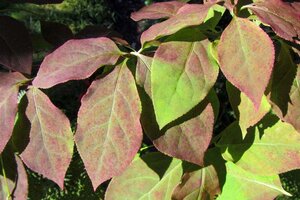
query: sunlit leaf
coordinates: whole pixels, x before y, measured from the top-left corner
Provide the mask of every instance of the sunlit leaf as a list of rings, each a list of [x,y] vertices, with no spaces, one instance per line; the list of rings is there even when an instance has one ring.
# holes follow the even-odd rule
[[[14,126],[15,119],[18,108],[18,98],[19,86],[18,84],[22,82],[27,80],[23,75],[17,72],[13,73],[0,73],[0,128],[1,126],[0,136],[1,140],[0,141],[0,153],[2,152],[5,146],[9,140],[12,134]]]
[[[161,44],[156,52],[152,63],[151,74],[151,81],[152,97],[157,121],[161,130],[166,125],[186,113],[190,110],[202,100],[204,99],[211,88],[214,84],[218,75],[218,68],[217,64],[211,55],[211,43],[207,40],[196,42],[169,42]]]
[[[259,200],[274,199],[277,195],[283,194],[292,196],[284,190],[281,185],[279,175],[262,176],[256,175],[244,170],[238,166],[231,162],[226,162],[226,169],[227,173],[226,177],[226,181],[222,189],[222,193],[216,200],[242,200],[240,199],[247,200]]]
[[[143,87],[148,95],[151,96],[151,67],[153,59],[152,57],[143,55],[141,54],[137,54],[137,58],[136,71],[136,82],[139,86]]]
[[[1,26],[0,31],[0,64],[12,70],[28,74],[31,74],[32,60],[32,53],[33,53],[31,41],[29,34],[27,31],[25,26],[20,22],[10,17],[6,16],[0,16],[0,22]]]
[[[102,38],[97,38],[77,40],[70,40],[56,50],[45,58],[36,77],[33,82],[33,86],[41,88],[49,88],[57,84],[69,81],[70,80],[78,80],[87,78],[93,74],[97,69],[104,65],[112,65],[116,63],[121,53],[117,46],[114,43],[114,42],[107,38],[101,37]]]
[[[95,189],[103,182],[113,177],[121,174],[131,162],[140,147],[142,138],[142,129],[140,123],[140,101],[134,79],[130,71],[127,67],[125,60],[121,65],[117,66],[109,75],[93,82],[88,91],[82,99],[82,104],[78,114],[78,124],[77,131],[75,138],[78,149],[85,165],[87,171]]]
[[[221,70],[230,82],[249,97],[258,111],[261,101],[261,100],[271,75],[274,61],[274,49],[272,41],[264,31],[251,22],[245,19],[234,17],[233,19],[222,34],[218,49],[218,54]]]
[[[150,153],[140,158],[135,159],[132,164],[128,167],[124,173],[120,176],[113,178],[108,187],[106,193],[105,199],[108,200],[123,199],[146,200],[160,200],[171,199],[171,197],[173,190],[180,181],[183,169],[182,171],[181,161],[179,160],[168,157],[159,153]]]
[[[63,189],[64,177],[71,160],[73,152],[73,133],[72,133],[69,121],[65,115],[56,107],[52,103],[48,97],[43,92],[36,88],[32,88],[27,92],[28,106],[26,110],[26,114],[31,124],[30,137],[30,141],[28,145],[21,155],[21,157],[25,164],[31,169],[41,174],[47,178],[57,183]]]
[[[18,174],[16,187],[14,193],[14,199],[21,200],[27,200],[28,190],[28,181],[26,171],[23,164],[22,160],[17,156],[15,156],[17,164],[17,170]]]

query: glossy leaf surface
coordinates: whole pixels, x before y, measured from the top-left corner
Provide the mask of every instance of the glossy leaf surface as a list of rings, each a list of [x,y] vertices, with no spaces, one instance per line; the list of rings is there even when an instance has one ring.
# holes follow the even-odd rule
[[[31,124],[30,137],[30,141],[26,149],[22,152],[21,157],[25,164],[31,169],[39,173],[58,184],[63,189],[64,177],[71,160],[73,152],[73,135],[68,118],[56,107],[52,103],[48,97],[43,92],[36,88],[32,88],[27,92],[28,106],[26,110],[26,114]]]
[[[186,113],[190,110],[202,100],[203,100],[215,82],[218,75],[218,65],[212,57],[210,51],[211,45],[207,39],[199,42],[168,42],[161,45],[156,52],[152,63],[151,72],[151,81],[152,97],[157,121],[161,130],[162,127]]]
[[[1,26],[0,31],[0,64],[8,68],[8,69],[28,74],[31,74],[32,60],[32,53],[33,53],[31,41],[29,34],[27,31],[25,26],[20,22],[10,17],[6,16],[0,16],[0,22]]]
[[[70,80],[78,80],[87,78],[93,74],[97,69],[104,65],[112,65],[116,63],[121,53],[117,46],[108,38],[101,37],[99,38],[86,39],[78,40],[70,40],[56,50],[45,58],[36,77],[33,82],[33,86],[41,88],[49,88],[57,84],[69,81]]]
[[[140,103],[138,94],[134,79],[130,71],[127,67],[125,62],[121,65],[117,66],[112,72],[103,78],[93,82],[88,91],[82,99],[82,104],[78,116],[78,124],[77,131],[75,138],[78,149],[87,171],[95,189],[103,182],[113,177],[121,174],[131,162],[140,147],[142,139],[142,129],[140,123]]]
[[[18,98],[19,86],[18,84],[22,82],[27,80],[23,75],[17,72],[13,73],[0,73],[0,125],[1,129],[0,136],[1,140],[0,141],[0,153],[2,152],[5,146],[9,140],[12,134],[14,126],[15,118],[17,113],[18,107]]]
[[[150,153],[140,158],[136,158],[130,166],[126,170],[122,175],[117,177],[113,178],[108,187],[106,193],[105,199],[108,200],[122,199],[149,200],[158,200],[171,199],[172,192],[176,186],[180,181],[182,172],[181,160],[173,159],[159,153]]]
[[[218,54],[221,70],[230,82],[249,97],[258,111],[261,101],[261,100],[270,78],[273,67],[274,59],[274,48],[271,40],[265,32],[253,23],[245,19],[234,17],[233,19],[222,34],[218,48]]]
[[[278,175],[263,176],[256,175],[244,170],[233,163],[229,161],[226,165],[226,172],[227,170],[226,181],[222,190],[222,194],[216,200],[229,200],[227,199],[236,200],[260,200],[273,199],[280,194],[291,195],[285,191],[281,186],[280,179]]]
[[[28,181],[26,171],[22,161],[18,156],[15,156],[17,164],[17,169],[18,175],[16,187],[14,193],[14,198],[18,200],[27,200],[28,190]]]

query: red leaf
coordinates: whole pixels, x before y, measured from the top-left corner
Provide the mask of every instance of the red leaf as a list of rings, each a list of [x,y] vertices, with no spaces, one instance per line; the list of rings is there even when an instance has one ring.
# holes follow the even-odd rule
[[[65,115],[56,107],[52,103],[48,97],[43,92],[36,88],[32,88],[27,92],[28,102],[28,106],[26,110],[26,114],[31,123],[30,138],[29,144],[21,155],[21,157],[25,164],[31,169],[54,181],[63,189],[64,177],[71,160],[73,152],[73,133],[72,133],[69,121]]]
[[[95,189],[103,182],[115,176],[119,175],[125,170],[132,160],[140,147],[142,138],[142,129],[140,123],[140,101],[134,79],[125,62],[121,65],[116,67],[113,72],[101,79],[93,82],[85,96],[82,99],[82,104],[78,114],[78,125],[77,132],[75,136],[75,140],[80,154],[82,158],[94,188]]]
[[[35,87],[44,88],[49,88],[57,84],[69,81],[70,80],[78,80],[87,78],[93,74],[98,68],[104,65],[112,65],[116,63],[121,53],[117,46],[114,43],[114,42],[107,38],[101,37],[102,38],[97,38],[77,40],[70,40],[64,44],[51,54],[46,57],[41,65],[41,66],[36,78],[34,79],[33,84]]]
[[[14,199],[21,200],[27,200],[28,190],[28,181],[26,171],[23,164],[22,160],[17,156],[15,156],[15,157],[17,164],[17,169],[18,175],[16,187],[14,193]]]
[[[218,49],[218,54],[221,70],[230,82],[249,97],[254,104],[255,108],[258,109],[260,105],[262,96],[269,81],[272,72],[274,60],[274,49],[272,41],[264,31],[251,22],[245,19],[235,17],[223,33],[221,37]]]
[[[24,25],[20,22],[10,17],[6,16],[0,16],[0,23],[2,27],[6,27],[0,29],[0,63],[9,69],[16,71],[23,72],[21,73],[31,74],[32,60],[32,46],[30,37]]]
[[[23,75],[17,72],[13,73],[0,73],[0,125],[1,129],[0,136],[1,140],[0,141],[0,153],[1,153],[9,140],[12,134],[14,126],[15,119],[18,107],[18,96],[19,88],[18,83],[27,80]]]

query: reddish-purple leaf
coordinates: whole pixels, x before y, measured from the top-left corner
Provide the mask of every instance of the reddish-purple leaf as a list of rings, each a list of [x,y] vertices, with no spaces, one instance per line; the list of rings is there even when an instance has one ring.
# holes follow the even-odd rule
[[[274,49],[272,41],[264,31],[251,22],[245,19],[234,17],[229,25],[222,34],[218,49],[218,54],[221,70],[230,82],[249,97],[257,110],[260,106],[262,97],[270,78],[273,67],[274,59]]]
[[[295,41],[295,38],[300,38],[300,14],[299,3],[291,3],[285,2],[281,0],[265,0],[261,1],[258,1],[251,5],[245,6],[252,10],[259,18],[263,22],[270,25],[275,32],[281,37],[287,40],[291,41]]]
[[[42,21],[41,24],[41,31],[43,36],[45,40],[56,47],[60,46],[61,45],[74,37],[72,32],[69,28],[69,27],[63,24],[55,22],[50,22]]]
[[[152,26],[142,34],[141,39],[141,43],[143,44],[146,42],[151,41],[164,36],[170,35],[186,27],[202,24],[205,19],[207,15],[209,8],[214,4],[209,4],[202,5],[204,4],[187,4],[180,8],[175,16],[172,17],[167,20]]]
[[[18,103],[18,97],[19,87],[18,83],[22,82],[27,80],[23,75],[17,72],[13,73],[0,73],[0,128],[1,126],[0,136],[1,140],[0,141],[0,153],[1,153],[9,140],[12,134],[14,126],[15,119],[17,111]]]
[[[20,22],[10,17],[6,16],[0,16],[0,27],[1,25],[0,32],[0,64],[12,70],[17,71],[28,74],[31,74],[32,60],[32,46],[30,37],[24,25]]]
[[[186,4],[186,3],[175,1],[170,1],[168,2],[162,2],[154,3],[148,6],[144,7],[138,11],[131,14],[131,19],[133,19],[135,21],[139,21],[145,19],[153,19],[168,18],[176,15],[178,10]]]
[[[28,190],[28,181],[26,171],[23,164],[22,160],[17,156],[15,156],[16,161],[17,165],[17,170],[18,174],[16,186],[14,193],[14,199],[21,200],[27,200]]]
[[[121,174],[131,162],[140,147],[142,138],[142,129],[140,123],[140,102],[134,78],[125,62],[118,66],[107,76],[99,80],[94,81],[86,94],[82,99],[82,104],[78,114],[78,123],[77,132],[75,136],[75,140],[80,154],[93,185],[95,189],[103,182],[113,177]]]
[[[33,84],[35,87],[44,88],[49,88],[57,84],[69,81],[70,80],[78,80],[87,78],[93,74],[97,69],[104,65],[112,65],[116,63],[120,55],[122,54],[114,42],[107,38],[101,37],[99,38],[86,39],[78,40],[70,40],[64,44],[51,54],[46,57],[41,65],[41,66],[36,78],[34,79]]]
[[[54,181],[63,189],[65,174],[72,158],[74,141],[73,140],[73,135],[68,118],[56,107],[52,103],[48,97],[43,92],[36,88],[32,88],[27,92],[28,106],[26,110],[26,114],[31,123],[30,137],[30,141],[28,145],[21,155],[21,157],[25,164],[31,169]]]

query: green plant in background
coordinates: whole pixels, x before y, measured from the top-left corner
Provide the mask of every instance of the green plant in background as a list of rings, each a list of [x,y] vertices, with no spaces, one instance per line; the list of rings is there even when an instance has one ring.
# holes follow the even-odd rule
[[[1,188],[0,193],[3,198],[25,199],[37,190],[38,186],[31,182],[36,174],[31,172],[28,179],[26,171],[32,170],[48,179],[39,179],[48,187],[39,198],[57,199],[84,198],[92,199],[103,198],[108,200],[121,199],[187,199],[252,200],[281,198],[298,194],[289,184],[297,175],[300,164],[299,106],[300,101],[299,82],[300,75],[299,62],[300,4],[296,2],[286,2],[279,0],[239,1],[219,0],[197,4],[175,1],[151,4],[132,14],[131,18],[135,21],[147,19],[163,19],[142,33],[140,41],[142,48],[136,52],[119,35],[108,30],[90,28],[75,34],[67,27],[56,23],[42,24],[45,39],[57,49],[46,56],[38,69],[32,69],[32,48],[28,33],[23,25],[12,17],[0,16],[0,24],[6,25],[7,29],[0,29],[1,46],[0,62],[7,71],[0,74],[0,116],[1,138],[0,145],[2,173],[0,177]],[[70,101],[62,96],[73,90],[76,83],[83,86],[73,104],[76,108],[71,113],[66,105]],[[223,91],[228,97],[233,113],[224,112],[225,102],[220,102],[216,88]],[[225,115],[235,116],[233,122],[224,127],[219,125]],[[222,22],[224,18],[228,19],[229,24]],[[57,188],[66,189],[63,193]],[[20,98],[19,90],[23,91]]]

